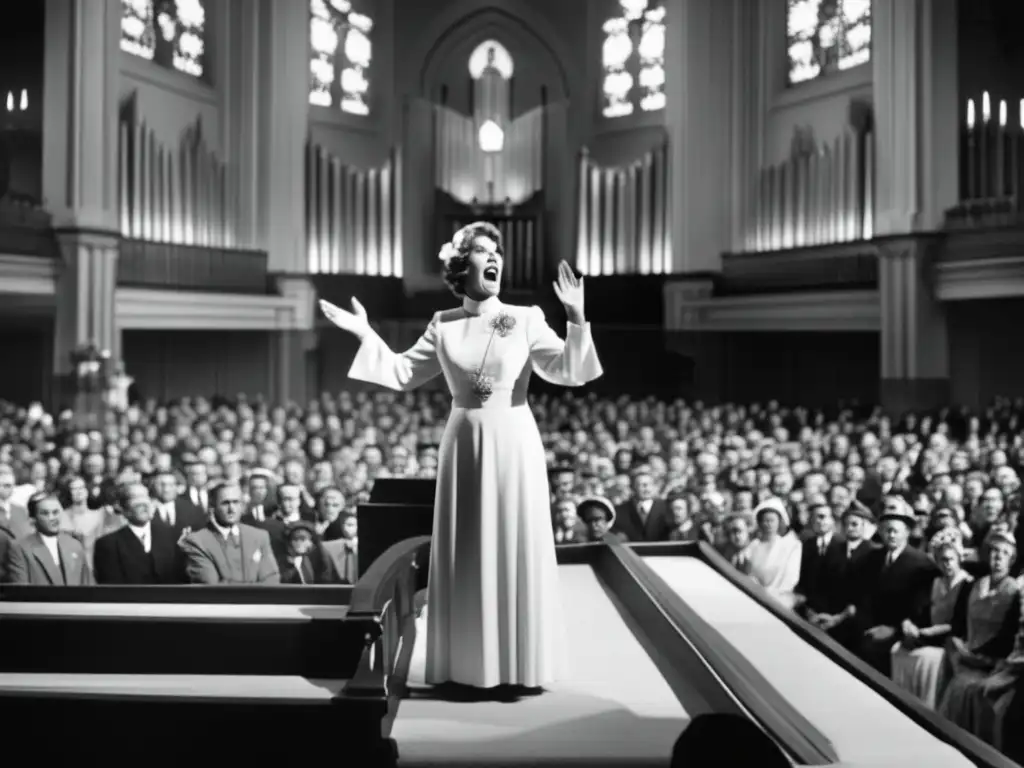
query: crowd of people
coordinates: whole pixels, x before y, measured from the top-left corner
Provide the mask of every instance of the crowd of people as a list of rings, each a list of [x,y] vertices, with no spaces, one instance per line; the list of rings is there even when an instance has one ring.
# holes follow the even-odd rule
[[[1020,515],[1024,401],[998,401],[981,414],[950,410],[895,420],[878,410],[785,408],[775,402],[749,406],[544,395],[531,402],[547,450],[555,542],[566,545],[599,539],[609,532],[627,541],[704,541],[782,605],[828,634],[933,709],[1019,760],[1019,735],[1005,725],[1021,717],[1024,641],[1021,607]],[[245,398],[136,404],[109,416],[100,429],[80,428],[73,413],[48,414],[40,407],[0,406],[0,580],[19,584],[294,583],[352,583],[357,579],[358,535],[355,511],[379,477],[433,477],[449,402],[441,392],[344,392],[300,406],[277,406]]]
[[[553,440],[552,503],[556,543],[570,544],[598,539],[608,532],[630,542],[703,541],[787,610],[797,613],[932,709],[1017,760],[1024,759],[1024,741],[1014,723],[1024,722],[1024,629],[1021,608],[1024,579],[1016,545],[1021,535],[1021,472],[1024,468],[1024,437],[1019,428],[1024,401],[999,401],[981,415],[949,410],[923,417],[908,416],[897,422],[880,411],[849,409],[830,414],[768,405],[710,407],[652,402],[554,404],[555,422],[566,430]]]

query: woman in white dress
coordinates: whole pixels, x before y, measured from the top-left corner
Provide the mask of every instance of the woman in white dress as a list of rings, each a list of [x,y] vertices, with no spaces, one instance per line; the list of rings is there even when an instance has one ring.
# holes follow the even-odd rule
[[[766,500],[753,511],[759,530],[759,537],[749,547],[749,575],[762,586],[769,594],[786,607],[792,609],[795,604],[795,589],[799,581],[802,550],[801,541],[789,530],[790,520],[785,504],[781,499],[773,497]]]
[[[445,282],[462,301],[462,307],[436,313],[421,338],[405,353],[395,354],[369,326],[364,308],[353,298],[352,313],[321,301],[323,312],[336,325],[362,340],[349,376],[404,392],[443,374],[454,399],[439,452],[428,590],[426,683],[454,683],[482,688],[509,686],[537,689],[556,681],[565,653],[545,450],[526,397],[531,372],[556,385],[580,386],[601,376],[602,370],[584,314],[583,283],[563,261],[554,287],[569,319],[564,342],[547,323],[541,308],[504,305],[498,297],[503,267],[501,235],[493,225],[476,222],[459,231],[440,253]]]
[[[930,709],[934,710],[938,704],[939,685],[945,652],[944,647],[952,628],[953,617],[962,589],[968,588],[974,579],[962,568],[964,553],[962,536],[957,528],[945,528],[935,533],[929,544],[929,554],[942,572],[934,580],[931,593],[930,626],[917,628],[911,625],[909,634],[904,627],[903,640],[892,647],[892,675],[894,683],[918,698]]]

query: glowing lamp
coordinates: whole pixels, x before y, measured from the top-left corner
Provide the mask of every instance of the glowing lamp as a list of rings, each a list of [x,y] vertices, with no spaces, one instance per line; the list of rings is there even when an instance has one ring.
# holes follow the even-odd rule
[[[504,132],[497,123],[492,120],[487,120],[481,127],[479,131],[478,137],[480,149],[486,153],[497,153],[502,151],[504,144]]]

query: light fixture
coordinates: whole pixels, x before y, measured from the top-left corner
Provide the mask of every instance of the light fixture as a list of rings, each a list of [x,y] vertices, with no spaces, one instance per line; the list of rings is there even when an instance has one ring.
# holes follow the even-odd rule
[[[479,144],[481,150],[486,153],[498,153],[502,151],[504,144],[504,133],[500,126],[493,120],[487,120],[480,128],[478,136]]]
[[[22,89],[20,97],[20,111],[26,111],[28,107],[28,98],[27,89]]]
[[[6,102],[6,107],[8,112],[14,112],[14,96],[13,92],[9,91],[7,95]]]

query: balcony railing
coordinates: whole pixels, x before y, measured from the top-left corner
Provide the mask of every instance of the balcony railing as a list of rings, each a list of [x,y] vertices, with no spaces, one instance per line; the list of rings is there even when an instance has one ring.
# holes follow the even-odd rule
[[[122,241],[118,263],[117,285],[149,288],[251,294],[264,294],[268,292],[268,258],[266,253],[205,246],[189,246],[170,243],[157,243],[138,240],[126,239]]]

